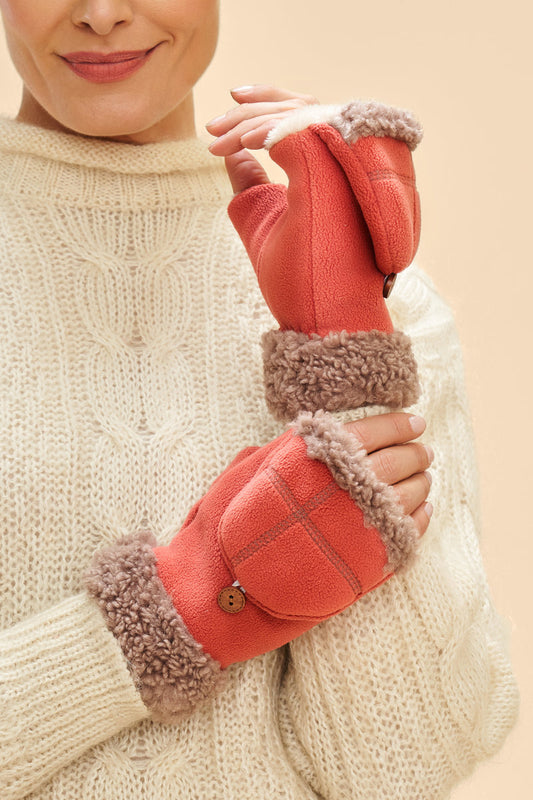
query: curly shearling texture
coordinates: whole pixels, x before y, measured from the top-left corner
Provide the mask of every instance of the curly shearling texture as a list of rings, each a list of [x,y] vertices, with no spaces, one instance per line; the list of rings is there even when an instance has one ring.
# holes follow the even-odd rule
[[[355,100],[343,106],[338,114],[330,120],[330,124],[338,130],[346,141],[351,144],[361,137],[375,136],[380,137],[390,137],[405,142],[412,152],[422,140],[423,132],[421,126],[414,116],[410,111],[393,107],[374,101],[365,101]]]
[[[361,443],[330,415],[322,411],[314,413],[304,412],[298,416],[292,426],[296,434],[303,438],[307,446],[307,455],[326,464],[338,485],[347,492],[363,512],[365,525],[376,528],[386,548],[389,560],[384,572],[400,572],[411,565],[417,553],[419,538],[418,530],[412,518],[404,514],[392,487],[380,481],[365,460],[366,452]]]
[[[279,420],[292,420],[301,410],[312,411],[323,409],[331,412],[347,410],[370,404],[377,404],[392,407],[406,407],[416,402],[420,395],[417,367],[409,337],[402,332],[365,331],[332,333],[324,337],[314,334],[309,335],[301,332],[273,330],[264,334],[262,339],[266,398],[271,413]]]
[[[121,539],[113,546],[97,553],[85,576],[85,584],[89,594],[95,598],[106,619],[107,626],[117,639],[123,651],[144,703],[150,709],[155,720],[170,723],[179,721],[197,705],[211,696],[224,680],[219,664],[209,656],[193,638],[175,609],[158,576],[153,548],[156,544],[155,537],[148,532]]]

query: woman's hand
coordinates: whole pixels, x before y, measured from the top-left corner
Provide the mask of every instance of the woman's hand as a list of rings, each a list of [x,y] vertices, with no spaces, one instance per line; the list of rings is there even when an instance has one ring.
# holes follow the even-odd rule
[[[317,104],[318,100],[311,96],[266,85],[258,85],[231,89],[231,95],[238,105],[225,114],[210,121],[206,126],[207,131],[218,138],[209,148],[214,155],[228,156],[236,153],[244,148],[251,149],[261,149],[269,132],[282,119],[290,114],[295,110],[311,104]]]
[[[252,186],[270,182],[265,170],[248,151],[261,149],[269,132],[284,118],[299,108],[318,103],[315,97],[266,85],[256,85],[233,89],[230,93],[238,105],[207,123],[206,128],[216,139],[209,148],[214,155],[225,157],[226,168],[235,194],[239,193]]]
[[[399,502],[405,513],[413,518],[421,536],[426,532],[433,509],[430,503],[425,502],[431,488],[431,476],[427,469],[433,461],[433,451],[419,442],[412,442],[425,430],[425,421],[418,417],[414,418],[421,421],[422,430],[414,431],[410,423],[413,415],[402,412],[395,412],[371,416],[345,424],[345,428],[357,437],[367,452],[371,467],[378,478],[392,486],[398,495]]]

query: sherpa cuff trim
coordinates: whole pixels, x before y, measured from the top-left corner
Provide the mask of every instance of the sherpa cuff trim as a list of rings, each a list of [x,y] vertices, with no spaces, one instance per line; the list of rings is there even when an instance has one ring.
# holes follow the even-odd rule
[[[89,593],[97,602],[106,619],[107,626],[117,639],[127,660],[144,703],[152,711],[153,720],[168,723],[177,722],[214,693],[224,678],[219,664],[209,656],[193,638],[175,609],[157,574],[154,547],[157,541],[151,533],[142,533],[121,540],[111,547],[96,554],[85,576],[85,584]]]
[[[331,412],[347,410],[371,404],[393,407],[406,407],[416,402],[420,395],[416,361],[413,354],[410,338],[403,332],[367,331],[331,333],[324,337],[314,334],[309,335],[301,332],[273,330],[264,334],[262,338],[266,400],[270,411],[278,420],[292,420],[301,410],[314,411],[320,408]]]
[[[380,481],[369,466],[365,458],[367,454],[361,443],[330,415],[321,410],[313,414],[306,412],[301,413],[292,426],[296,434],[303,438],[307,446],[307,457],[323,462],[329,469],[338,485],[347,492],[362,512],[365,525],[374,527],[379,533],[388,555],[388,563],[385,568],[385,575],[392,571],[397,573],[409,567],[416,557],[420,538],[413,518],[405,515],[391,486]]]
[[[268,150],[288,135],[301,131],[313,124],[326,123],[337,129],[348,144],[353,144],[357,139],[368,136],[389,137],[405,142],[410,150],[414,150],[421,140],[423,135],[422,127],[410,111],[386,105],[373,100],[367,101],[355,100],[343,105],[311,105],[295,111],[284,119],[268,133],[264,146]]]

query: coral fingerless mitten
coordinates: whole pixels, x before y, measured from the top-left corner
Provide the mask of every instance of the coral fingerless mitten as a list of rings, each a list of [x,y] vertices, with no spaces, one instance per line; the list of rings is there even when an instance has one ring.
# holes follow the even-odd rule
[[[420,235],[420,206],[411,154],[421,138],[421,128],[409,112],[370,102],[355,101],[344,106],[309,106],[284,119],[269,135],[265,144],[271,156],[287,173],[290,185],[262,184],[241,192],[230,202],[229,215],[246,248],[257,275],[261,291],[280,328],[264,337],[264,357],[267,398],[271,411],[280,419],[292,419],[301,409],[338,411],[372,403],[399,407],[415,403],[419,393],[416,366],[408,336],[394,329],[385,303],[384,282],[389,289],[393,276],[407,267],[415,255]]]
[[[419,538],[412,517],[405,517],[390,486],[380,482],[369,468],[361,444],[327,413],[304,412],[292,428],[262,448],[247,448],[215,481],[205,496],[192,509],[178,534],[168,546],[158,546],[151,533],[135,535],[97,553],[86,575],[86,589],[98,603],[129,664],[142,697],[156,719],[169,722],[180,718],[218,689],[225,667],[277,648],[352,604],[411,561]]]

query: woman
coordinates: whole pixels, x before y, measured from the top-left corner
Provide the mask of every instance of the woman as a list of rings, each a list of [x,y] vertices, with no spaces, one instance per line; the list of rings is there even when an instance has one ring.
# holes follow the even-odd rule
[[[233,92],[238,107],[208,128],[217,138],[209,154],[194,133],[192,89],[212,57],[217,38],[218,4],[213,1],[155,3],[151,0],[53,0],[36,14],[31,0],[0,0],[11,55],[25,85],[18,120],[2,120],[0,137],[3,415],[2,435],[3,535],[0,664],[2,706],[0,787],[5,798],[117,798],[358,797],[439,798],[480,759],[496,750],[516,714],[515,689],[481,569],[475,527],[475,472],[458,345],[450,313],[427,277],[413,266],[399,281],[389,303],[396,327],[411,334],[424,393],[415,410],[424,413],[439,458],[434,467],[440,507],[415,567],[294,641],[227,668],[225,686],[173,724],[156,722],[142,695],[136,674],[83,581],[94,556],[123,536],[149,529],[161,545],[173,541],[190,509],[242,447],[275,441],[283,429],[264,409],[259,334],[273,325],[242,247],[228,221],[226,176],[214,156],[224,156],[235,193],[266,182],[266,175],[242,148],[260,148],[273,125],[313,99],[266,86]],[[429,523],[427,467],[432,456],[415,439],[424,428],[410,428],[410,416],[373,404],[344,428],[364,443],[372,472],[393,488],[406,516],[423,535]]]

